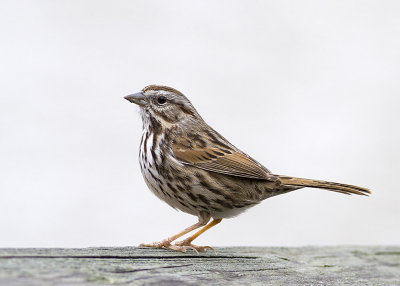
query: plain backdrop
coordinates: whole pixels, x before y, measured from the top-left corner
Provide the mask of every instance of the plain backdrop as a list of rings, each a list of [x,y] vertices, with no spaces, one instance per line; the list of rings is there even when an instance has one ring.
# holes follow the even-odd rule
[[[359,244],[400,244],[400,192],[397,181],[400,175],[400,76],[400,1],[171,1],[77,1],[1,1],[0,7],[0,247],[68,247],[136,245],[162,239],[196,222],[195,217],[175,211],[157,198],[147,189],[139,169],[138,152],[141,133],[141,123],[137,107],[123,99],[125,95],[139,91],[148,84],[167,84],[185,93],[206,121],[235,145],[276,173],[353,184],[371,188],[373,193],[370,197],[350,196],[319,190],[306,189],[269,199],[236,218],[226,220],[200,238],[196,243],[218,246],[276,246]]]

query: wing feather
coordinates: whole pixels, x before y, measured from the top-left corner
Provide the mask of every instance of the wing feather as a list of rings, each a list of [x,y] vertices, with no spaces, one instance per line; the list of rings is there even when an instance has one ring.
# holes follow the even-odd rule
[[[275,181],[276,177],[269,172],[269,170],[247,155],[241,152],[240,150],[232,148],[227,149],[225,144],[224,148],[221,148],[215,144],[208,142],[207,146],[203,147],[197,146],[191,146],[187,144],[182,144],[178,138],[172,146],[173,153],[178,160],[185,164],[209,171],[233,176],[258,179],[270,180]]]

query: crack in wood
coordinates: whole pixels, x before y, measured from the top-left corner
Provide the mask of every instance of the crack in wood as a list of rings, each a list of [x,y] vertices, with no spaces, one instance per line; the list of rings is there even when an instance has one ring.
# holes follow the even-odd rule
[[[198,255],[166,256],[115,256],[109,255],[111,256],[103,255],[100,256],[72,255],[17,255],[15,256],[0,256],[0,259],[60,259],[58,258],[65,259],[131,259],[135,260],[156,259],[156,260],[163,259],[177,259],[181,258],[188,259],[197,259],[201,258],[214,259],[256,259],[259,257],[247,256],[221,256],[217,255],[211,256]]]
[[[122,270],[124,269],[113,271],[108,271],[106,272],[113,273],[122,274],[126,273],[130,273],[146,271],[162,269],[179,268],[191,266],[194,264],[186,264],[184,265],[175,265],[165,266],[150,268],[135,269],[129,270]]]

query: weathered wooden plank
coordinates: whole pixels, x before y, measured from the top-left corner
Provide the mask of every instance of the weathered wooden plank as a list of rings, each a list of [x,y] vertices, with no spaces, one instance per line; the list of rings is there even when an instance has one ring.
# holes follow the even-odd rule
[[[342,246],[340,247],[304,247],[298,248],[276,247],[246,247],[216,248],[216,254],[212,252],[198,255],[194,251],[184,254],[162,249],[150,249],[130,247],[118,248],[54,249],[0,249],[0,285],[96,285],[114,284],[125,285],[187,285],[191,284],[234,285],[250,284],[255,285],[314,285],[319,284],[342,285],[400,285],[400,247],[386,247]]]

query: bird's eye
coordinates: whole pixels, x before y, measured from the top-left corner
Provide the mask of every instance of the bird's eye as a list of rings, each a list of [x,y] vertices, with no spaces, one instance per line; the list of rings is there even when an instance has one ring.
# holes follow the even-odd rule
[[[167,98],[164,96],[160,96],[157,98],[157,102],[160,104],[165,104],[167,102]]]

